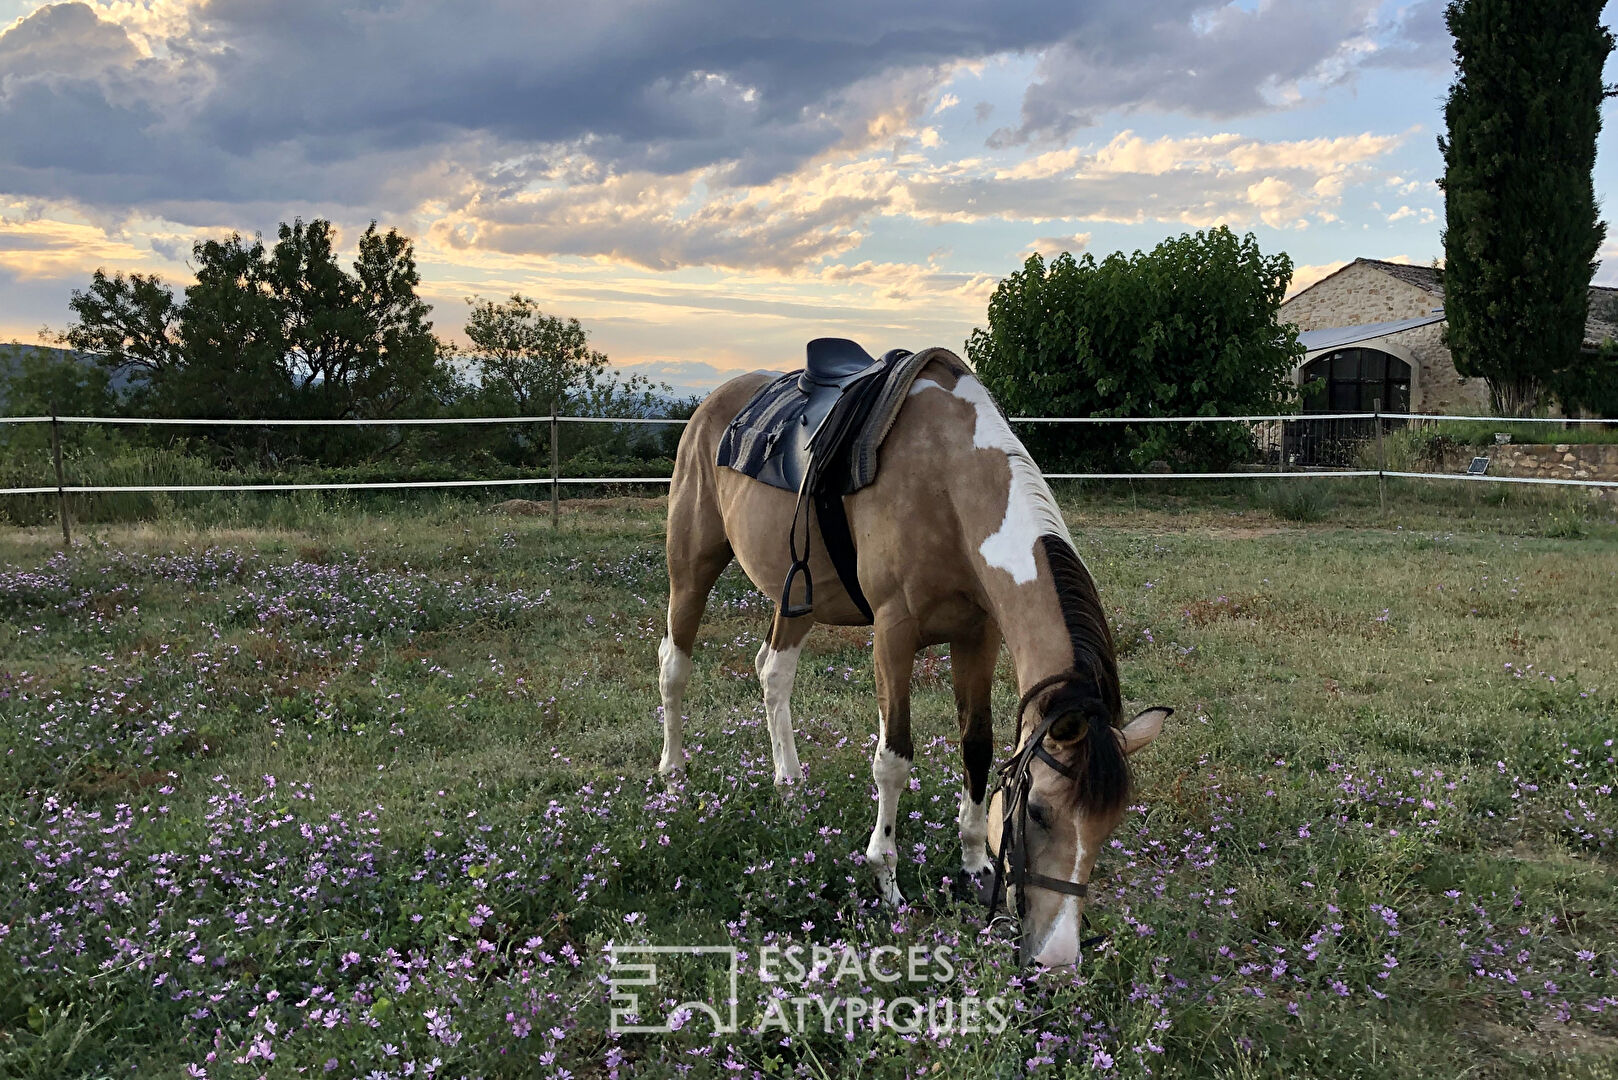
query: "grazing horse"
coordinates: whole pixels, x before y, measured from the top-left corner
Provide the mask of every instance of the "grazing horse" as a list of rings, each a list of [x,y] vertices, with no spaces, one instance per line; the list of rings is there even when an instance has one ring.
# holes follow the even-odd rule
[[[1148,709],[1125,725],[1113,642],[1100,598],[1042,475],[985,389],[953,352],[934,348],[919,368],[880,450],[880,468],[872,483],[843,500],[857,555],[857,580],[872,613],[879,733],[872,769],[878,796],[877,818],[865,853],[885,902],[903,903],[896,879],[898,802],[913,761],[910,694],[914,657],[923,646],[949,643],[965,776],[958,817],[964,871],[979,885],[1000,877],[988,853],[991,817],[1002,820],[993,840],[998,859],[1014,859],[1007,898],[1019,913],[1025,953],[1050,966],[1076,963],[1085,889],[1098,853],[1122,817],[1131,792],[1128,756],[1155,740],[1170,709]],[[695,412],[679,444],[669,503],[667,549],[670,592],[667,634],[659,648],[664,744],[659,772],[671,781],[684,770],[682,701],[692,668],[691,653],[708,594],[733,557],[767,596],[779,588],[790,566],[787,538],[796,496],[715,464],[719,440],[741,409],[774,376],[756,372],[731,380],[712,393]],[[796,667],[812,624],[863,625],[869,622],[842,586],[817,529],[809,565],[818,586],[812,615],[789,617],[779,610],[756,658],[778,786],[802,778],[788,706]],[[990,691],[1003,637],[1009,648],[1022,696],[1010,799],[986,798],[993,751]]]

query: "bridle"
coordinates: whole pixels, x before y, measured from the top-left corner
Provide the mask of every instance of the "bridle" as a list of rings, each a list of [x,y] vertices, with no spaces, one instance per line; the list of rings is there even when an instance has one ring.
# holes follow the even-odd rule
[[[996,853],[994,877],[986,901],[992,915],[1008,885],[1016,891],[1017,947],[1019,966],[1028,964],[1022,931],[1027,909],[1027,890],[1030,886],[1080,898],[1088,897],[1088,885],[1051,877],[1032,871],[1027,864],[1026,844],[1020,841],[1027,835],[1028,799],[1031,788],[1031,767],[1036,758],[1077,784],[1080,776],[1073,767],[1052,755],[1044,746],[1045,737],[1061,714],[1051,713],[1043,717],[1026,740],[1021,740],[1024,714],[1035,699],[1051,687],[1078,678],[1078,673],[1070,671],[1047,678],[1029,689],[1023,696],[1017,711],[1017,750],[997,771],[1001,779],[1002,808],[1000,837]],[[1081,949],[1104,940],[1107,935],[1101,934],[1080,941]]]

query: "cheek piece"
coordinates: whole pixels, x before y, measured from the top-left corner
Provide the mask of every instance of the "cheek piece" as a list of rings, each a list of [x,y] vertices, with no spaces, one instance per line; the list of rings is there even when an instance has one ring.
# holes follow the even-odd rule
[[[1008,885],[1015,889],[1018,927],[1025,921],[1027,906],[1027,888],[1033,887],[1082,898],[1088,895],[1087,883],[1076,883],[1036,873],[1028,868],[1026,838],[1032,762],[1037,759],[1077,783],[1080,777],[1072,767],[1056,758],[1045,749],[1044,741],[1059,715],[1053,714],[1044,717],[1016,753],[997,770],[1002,780],[1001,832],[995,859],[995,872],[983,900],[991,912],[999,906]],[[1050,685],[1068,679],[1073,672],[1041,682],[1025,695],[1018,714],[1019,737],[1022,718],[1031,699]],[[1018,932],[1018,962],[1021,967],[1029,962],[1023,936]],[[1106,939],[1105,934],[1081,940],[1081,949]]]

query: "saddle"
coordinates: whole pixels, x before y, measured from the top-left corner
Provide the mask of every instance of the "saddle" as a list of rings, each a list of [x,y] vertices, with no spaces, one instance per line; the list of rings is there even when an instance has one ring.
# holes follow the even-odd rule
[[[718,445],[717,464],[799,496],[788,538],[792,562],[781,595],[780,612],[788,619],[810,614],[813,607],[812,578],[808,568],[810,542],[809,507],[813,508],[829,556],[844,587],[869,624],[874,616],[858,582],[856,554],[842,498],[868,485],[876,476],[877,452],[919,370],[938,350],[916,354],[897,348],[875,360],[853,340],[822,337],[808,343],[805,369],[776,377],[757,392],[726,429]],[[802,604],[791,603],[792,586],[800,575],[803,579]]]

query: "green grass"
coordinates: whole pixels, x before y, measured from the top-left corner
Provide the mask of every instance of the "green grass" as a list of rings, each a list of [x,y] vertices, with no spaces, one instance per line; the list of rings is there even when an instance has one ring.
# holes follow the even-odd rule
[[[1494,445],[1496,434],[1509,434],[1513,444],[1601,444],[1618,442],[1618,420],[1606,424],[1514,423],[1491,421],[1439,421],[1422,423],[1419,430],[1430,437],[1439,436],[1459,445],[1478,446]]]
[[[753,663],[768,605],[733,568],[710,600],[687,706],[691,777],[678,798],[657,785],[656,648],[663,613],[662,506],[654,500],[571,500],[562,521],[488,514],[468,499],[422,498],[397,511],[371,500],[265,497],[174,507],[167,522],[98,526],[66,557],[48,526],[0,534],[0,860],[0,1076],[299,1075],[432,1075],[718,1076],[1125,1075],[1248,1077],[1610,1076],[1618,1039],[1618,898],[1613,891],[1618,535],[1610,504],[1463,485],[1391,485],[1388,517],[1379,515],[1375,483],[1330,482],[1306,525],[1249,487],[1170,481],[1064,487],[1070,525],[1114,619],[1128,701],[1177,707],[1163,738],[1139,759],[1137,804],[1098,863],[1091,918],[1112,937],[1077,970],[1019,979],[1007,944],[953,895],[957,767],[947,658],[925,657],[916,680],[917,771],[899,817],[903,914],[878,909],[860,857],[875,812],[868,767],[875,719],[867,630],[816,630],[799,670],[793,710],[809,781],[789,804],[774,794]],[[610,941],[765,945],[951,946],[959,969],[946,995],[1003,996],[1014,1022],[1002,1033],[908,1038],[891,1030],[713,1038],[699,1021],[666,1036],[610,1035],[601,947]],[[811,988],[822,999],[894,994],[869,980]],[[764,988],[743,977],[743,1027],[761,1018]],[[711,970],[677,964],[683,999],[710,984]],[[1002,741],[1015,694],[1004,665],[995,712]]]

